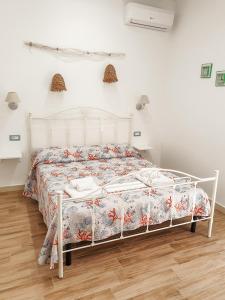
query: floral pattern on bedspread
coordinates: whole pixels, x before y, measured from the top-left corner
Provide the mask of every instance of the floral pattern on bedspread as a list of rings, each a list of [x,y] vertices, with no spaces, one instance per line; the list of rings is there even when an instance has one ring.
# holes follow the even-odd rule
[[[195,193],[194,185],[190,184],[189,185],[178,187],[175,191],[170,188],[149,188],[144,190],[134,191],[124,191],[117,194],[108,194],[103,198],[83,201],[78,203],[71,201],[64,201],[63,210],[63,240],[64,244],[85,241],[91,241],[92,237],[92,211],[94,206],[96,216],[95,223],[94,240],[100,240],[105,239],[121,232],[121,209],[124,208],[124,231],[133,230],[148,224],[158,224],[171,219],[175,219],[191,215],[194,208],[194,215],[199,216],[208,216],[210,212],[210,207],[207,195],[202,189],[198,188]],[[105,152],[106,147],[112,148],[116,145],[108,145],[104,146],[82,147],[81,156],[65,155],[65,149],[46,149],[39,151],[33,161],[33,165],[24,194],[38,200],[39,209],[48,228],[47,234],[39,256],[39,263],[44,264],[49,260],[52,268],[58,259],[57,250],[57,201],[56,192],[64,190],[64,186],[72,179],[88,176],[95,176],[100,186],[109,182],[116,176],[121,176],[153,165],[149,162],[140,158],[137,152],[131,148],[121,147],[125,151]],[[77,149],[67,149],[71,153],[77,153]],[[196,199],[195,207],[193,207],[193,199]],[[64,198],[70,197],[64,192]],[[167,177],[173,177],[173,175],[168,173]]]
[[[24,195],[32,198],[38,200],[37,193],[37,188],[36,167],[40,164],[56,164],[56,166],[60,166],[60,164],[64,167],[66,163],[75,162],[94,160],[115,158],[130,157],[134,157],[141,158],[140,154],[132,147],[125,144],[105,144],[107,145],[85,146],[76,146],[68,148],[68,147],[63,148],[55,147],[40,149],[35,152],[32,157],[32,166],[27,181],[25,185]],[[61,176],[58,173],[55,177]],[[52,176],[54,176],[54,172],[52,172]]]

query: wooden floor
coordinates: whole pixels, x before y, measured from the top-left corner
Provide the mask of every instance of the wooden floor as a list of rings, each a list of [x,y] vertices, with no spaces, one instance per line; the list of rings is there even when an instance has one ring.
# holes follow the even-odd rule
[[[138,300],[145,299],[197,299],[225,299],[225,216],[217,211],[214,229],[213,238],[209,239],[206,237],[207,223],[199,223],[196,234],[190,233],[187,227],[175,228],[171,230],[140,237],[93,249],[82,250],[73,254],[73,265],[65,268],[65,277],[62,281],[57,278],[57,270],[49,270],[49,266],[39,266],[36,260],[46,232],[46,228],[39,213],[36,202],[22,197],[20,192],[0,193],[0,299],[20,300],[59,300],[78,299],[87,300],[134,299]]]

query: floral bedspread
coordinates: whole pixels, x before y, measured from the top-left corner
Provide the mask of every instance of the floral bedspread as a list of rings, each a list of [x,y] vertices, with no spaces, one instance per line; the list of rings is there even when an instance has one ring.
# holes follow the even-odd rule
[[[194,216],[208,216],[210,212],[210,207],[207,195],[203,190],[199,188],[195,191],[194,187],[191,183],[188,185],[178,187],[175,191],[170,188],[149,188],[144,190],[134,191],[125,191],[118,194],[108,194],[103,198],[88,200],[76,203],[70,200],[64,201],[63,210],[63,241],[64,245],[68,243],[76,243],[82,241],[90,241],[92,238],[92,210],[94,205],[95,213],[95,223],[94,240],[101,240],[120,233],[121,229],[121,208],[124,207],[124,231],[133,230],[148,224],[158,224],[168,220],[171,218],[175,219],[191,215],[193,208],[193,199],[195,198]],[[152,166],[151,163],[141,158],[139,154],[132,148],[125,145],[103,145],[101,146],[62,148],[49,148],[39,150],[34,156],[31,170],[25,188],[24,195],[32,198],[38,201],[39,209],[48,228],[44,243],[40,252],[39,259],[39,264],[50,262],[51,269],[58,260],[57,249],[57,202],[56,191],[64,191],[64,187],[70,180],[87,176],[94,176],[101,186],[111,181],[116,176],[122,176],[141,169]],[[167,173],[168,177],[173,178],[173,174]],[[70,197],[64,192],[64,198]]]

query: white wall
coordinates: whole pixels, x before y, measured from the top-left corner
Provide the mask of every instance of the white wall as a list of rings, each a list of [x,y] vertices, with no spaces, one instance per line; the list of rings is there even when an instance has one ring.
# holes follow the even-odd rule
[[[167,54],[168,34],[125,26],[123,22],[123,10],[124,2],[119,0],[21,0],[0,0],[0,35],[1,39],[0,58],[0,152],[5,149],[21,148],[25,156],[19,164],[14,161],[4,161],[0,163],[0,186],[23,184],[26,177],[29,158],[27,154],[27,137],[26,118],[28,112],[46,113],[60,110],[70,106],[87,105],[99,107],[118,113],[135,112],[136,129],[142,129],[144,142],[150,140],[155,148],[157,163],[160,159],[158,150],[161,146],[156,136],[160,126],[158,116],[158,104],[162,95],[162,76]],[[125,59],[109,59],[93,61],[81,58],[70,61],[64,61],[48,53],[36,50],[31,51],[22,44],[25,39],[55,46],[70,47],[93,50],[123,51],[127,54]],[[68,90],[65,94],[54,94],[48,91],[52,75],[56,72],[61,73],[64,77]],[[113,63],[117,69],[119,80],[117,84],[109,85],[103,84],[102,79],[104,68],[107,63]],[[18,110],[14,111],[9,110],[4,100],[8,91],[16,91],[21,99],[21,103]],[[149,94],[151,101],[150,112],[140,113],[134,111],[136,102],[141,94]],[[21,134],[21,143],[8,141],[8,134]],[[173,7],[174,0],[157,1],[160,6]]]
[[[151,6],[175,11],[176,7],[176,2],[173,0],[123,0],[125,4],[129,2],[134,2],[146,5],[150,5]]]
[[[166,85],[164,100],[161,104],[161,119],[163,123],[162,140],[163,145],[162,158],[162,166],[175,168],[194,173],[201,176],[207,176],[211,174],[214,169],[218,168],[221,172],[218,197],[218,202],[225,204],[225,187],[224,183],[225,175],[225,88],[221,87],[215,87],[215,76],[216,70],[225,70],[225,61],[224,57],[225,49],[225,20],[224,16],[225,8],[225,0],[177,0],[177,20],[175,30],[171,32],[169,49],[170,49],[168,64],[165,69],[169,80]],[[213,73],[211,79],[200,79],[200,68],[202,63],[213,62]]]

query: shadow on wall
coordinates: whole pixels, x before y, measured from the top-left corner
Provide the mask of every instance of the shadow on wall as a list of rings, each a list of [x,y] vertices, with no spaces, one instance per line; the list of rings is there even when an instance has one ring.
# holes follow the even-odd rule
[[[162,166],[161,165],[161,144],[158,137],[159,134],[158,131],[154,129],[156,125],[153,119],[151,104],[148,106],[142,111],[140,118],[141,117],[143,124],[145,124],[145,139],[149,144],[152,148],[149,152],[148,150],[146,154],[146,159],[149,159],[152,163],[158,167]]]
[[[1,100],[0,107],[0,126],[1,130],[0,137],[0,151],[3,152],[7,150],[9,146],[12,151],[15,146],[17,149],[18,143],[20,146],[20,142],[14,142],[12,145],[12,142],[9,142],[9,134],[20,134],[20,120],[18,123],[18,120],[22,114],[21,109],[15,110],[11,110],[6,103],[4,97],[2,102]],[[16,123],[16,127],[14,126]]]
[[[176,4],[175,0],[123,0],[124,4],[126,4],[130,2],[140,3],[141,4],[153,6],[159,8],[173,10],[175,10],[176,6]]]
[[[65,97],[65,96],[64,92],[54,92],[48,91],[46,98],[46,110],[55,110],[56,107],[57,109],[58,110],[63,109],[65,105],[64,101]]]

